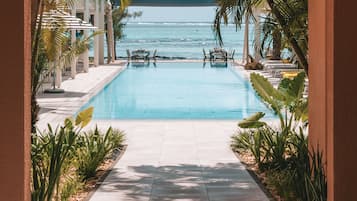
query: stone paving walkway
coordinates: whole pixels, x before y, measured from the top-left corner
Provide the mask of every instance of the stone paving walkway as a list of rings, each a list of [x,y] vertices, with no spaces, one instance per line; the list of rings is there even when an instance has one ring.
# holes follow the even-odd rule
[[[225,201],[262,201],[269,200],[241,164],[229,147],[230,139],[236,128],[236,121],[208,121],[204,120],[180,121],[144,121],[98,121],[93,123],[104,129],[110,125],[126,131],[128,148],[113,170],[92,197],[89,201],[117,201],[121,200],[130,201],[139,201],[143,200],[152,201],[180,200]]]
[[[100,121],[92,122],[92,126],[97,123],[100,128],[106,129],[110,126],[121,129],[126,132],[128,148],[113,170],[95,193],[89,201],[138,201],[142,200],[153,201],[179,200],[226,201],[264,201],[268,199],[235,156],[229,147],[230,137],[234,132],[237,126],[237,121],[201,121],[197,120],[177,121],[158,121]],[[38,97],[39,103],[42,108],[39,121],[37,125],[40,129],[44,129],[47,123],[56,124],[61,123],[66,117],[74,115],[82,105],[100,90],[126,67],[118,63],[113,65],[103,66],[96,68],[90,68],[89,73],[79,74],[76,79],[63,81],[62,88],[66,90],[66,94],[42,94]]]

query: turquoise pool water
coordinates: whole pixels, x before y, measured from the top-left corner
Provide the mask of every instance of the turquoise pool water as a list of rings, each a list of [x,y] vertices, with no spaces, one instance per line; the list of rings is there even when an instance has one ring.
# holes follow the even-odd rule
[[[235,72],[229,67],[211,67],[209,63],[205,66],[201,63],[157,63],[156,66],[150,63],[150,66],[130,65],[99,93],[88,102],[84,107],[94,106],[94,119],[241,119],[260,111],[265,112],[268,118],[274,116],[270,110],[261,102],[250,85],[249,81],[243,78],[240,74]]]

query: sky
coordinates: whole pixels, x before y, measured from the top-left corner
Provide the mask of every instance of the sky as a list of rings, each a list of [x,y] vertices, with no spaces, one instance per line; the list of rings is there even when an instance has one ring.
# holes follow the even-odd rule
[[[130,22],[213,22],[215,14],[215,7],[138,7],[129,7],[129,12],[142,11],[143,13],[141,17],[135,19],[131,19]]]

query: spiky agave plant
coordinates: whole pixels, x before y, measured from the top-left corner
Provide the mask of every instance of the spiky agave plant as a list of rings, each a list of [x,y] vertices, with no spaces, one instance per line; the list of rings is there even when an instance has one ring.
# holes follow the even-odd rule
[[[64,165],[68,163],[73,156],[77,141],[78,136],[82,129],[92,120],[93,108],[91,107],[79,113],[75,120],[70,119],[66,119],[63,126],[57,127],[54,131],[49,124],[47,131],[32,134],[32,147],[31,152],[32,168],[31,172],[32,176],[31,196],[33,201],[52,201],[53,196],[58,197],[60,194],[60,182],[62,177]]]
[[[95,176],[96,172],[98,168],[109,155],[112,152],[116,149],[119,149],[122,144],[124,140],[124,135],[122,131],[117,130],[110,127],[105,133],[102,133],[97,127],[92,131],[84,133],[84,135],[80,136],[79,141],[80,146],[79,147],[77,153],[78,166],[77,171],[84,181],[85,180],[94,176]]]

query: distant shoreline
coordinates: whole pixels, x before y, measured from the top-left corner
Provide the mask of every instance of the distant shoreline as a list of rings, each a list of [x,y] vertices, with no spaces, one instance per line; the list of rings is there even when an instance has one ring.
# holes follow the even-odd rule
[[[204,22],[194,22],[196,21],[191,22],[187,21],[188,22],[176,21],[169,22],[161,21],[163,22],[157,21],[158,22],[152,21],[145,21],[141,22],[128,22],[127,25],[195,25],[208,26],[212,26],[213,24],[213,22],[212,21]],[[234,23],[230,23],[227,25],[232,26],[237,26]],[[244,26],[244,24],[241,25]]]

